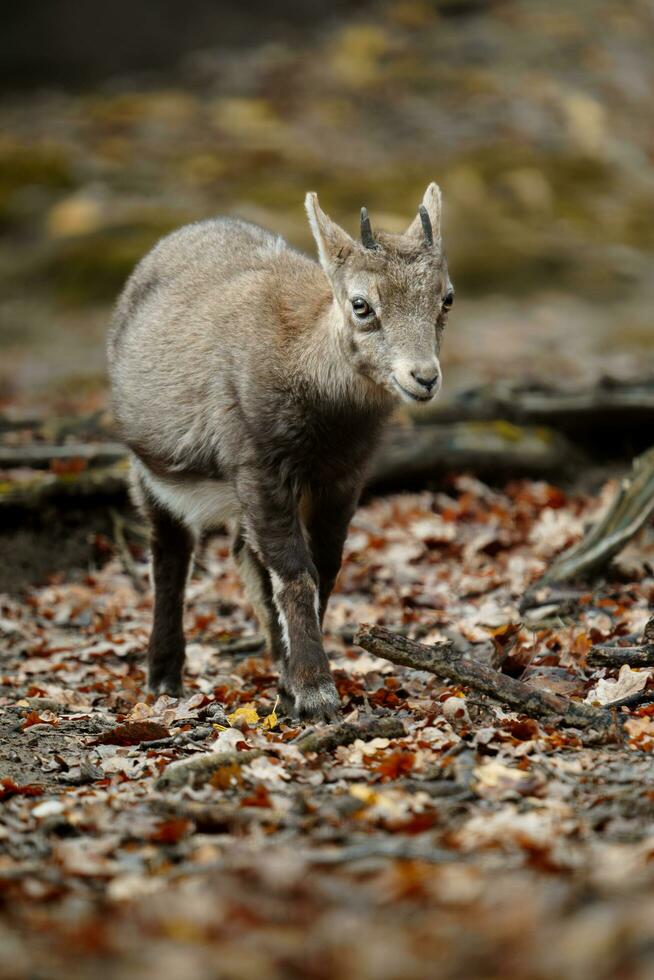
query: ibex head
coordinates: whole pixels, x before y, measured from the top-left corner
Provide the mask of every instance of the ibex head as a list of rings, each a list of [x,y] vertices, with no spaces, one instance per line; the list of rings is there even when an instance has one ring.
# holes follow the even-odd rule
[[[441,383],[439,356],[443,327],[454,298],[441,241],[441,194],[437,184],[430,183],[416,216],[403,235],[374,231],[366,208],[361,209],[361,242],[357,242],[321,210],[316,193],[306,194],[306,207],[322,266],[329,280],[342,315],[340,330],[344,350],[356,370],[403,400],[430,401],[438,391]]]

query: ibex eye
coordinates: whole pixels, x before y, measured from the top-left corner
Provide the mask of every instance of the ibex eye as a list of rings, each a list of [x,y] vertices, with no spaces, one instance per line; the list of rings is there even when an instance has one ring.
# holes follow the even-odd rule
[[[449,289],[445,295],[443,302],[443,306],[447,311],[452,307],[454,299],[454,293],[452,289]]]
[[[361,297],[356,297],[352,299],[352,308],[357,317],[363,319],[368,317],[373,311],[369,304]]]

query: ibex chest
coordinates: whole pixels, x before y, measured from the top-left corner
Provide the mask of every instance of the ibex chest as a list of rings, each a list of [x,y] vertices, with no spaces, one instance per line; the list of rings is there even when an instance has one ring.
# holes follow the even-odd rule
[[[283,469],[305,483],[321,483],[350,477],[354,471],[362,467],[376,445],[384,419],[380,414],[346,407],[342,409],[300,403],[287,410],[278,411],[261,445],[264,465]]]

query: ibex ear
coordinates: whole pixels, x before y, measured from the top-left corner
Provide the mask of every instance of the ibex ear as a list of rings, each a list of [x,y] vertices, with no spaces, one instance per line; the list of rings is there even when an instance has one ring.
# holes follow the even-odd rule
[[[440,188],[436,183],[431,182],[425,192],[418,213],[405,233],[405,237],[411,237],[432,244],[438,245],[441,238],[441,210],[442,200]]]
[[[314,192],[308,192],[305,199],[305,206],[313,235],[317,245],[320,261],[325,272],[329,275],[337,265],[341,264],[353,250],[355,246],[354,240],[321,209],[318,202],[318,195]]]

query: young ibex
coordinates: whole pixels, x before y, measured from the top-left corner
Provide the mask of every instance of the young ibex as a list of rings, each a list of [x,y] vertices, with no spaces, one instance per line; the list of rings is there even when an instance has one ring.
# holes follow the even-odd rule
[[[443,328],[453,297],[440,235],[441,195],[433,182],[427,189],[417,215],[405,234],[373,233],[365,207],[361,212],[361,243],[354,240],[320,209],[316,193],[307,194],[306,207],[321,265],[291,249],[281,238],[240,220],[218,219],[192,224],[163,239],[137,266],[118,301],[108,343],[115,418],[132,455],[134,493],[151,520],[155,620],[148,649],[149,687],[154,692],[180,695],[185,648],[182,620],[185,586],[194,542],[205,531],[227,524],[233,531],[233,553],[280,674],[280,691],[286,710],[302,718],[331,719],[340,705],[321,640],[321,620],[340,565],[343,544],[362,484],[365,465],[395,400],[429,402],[440,388],[439,350]]]

